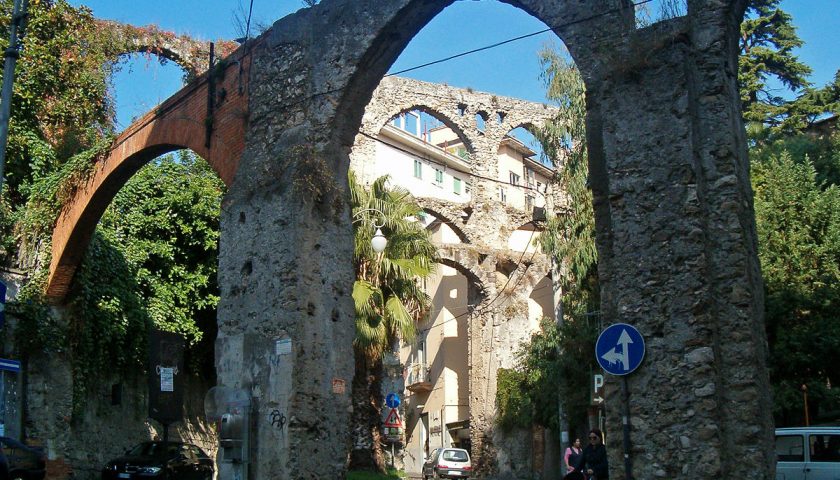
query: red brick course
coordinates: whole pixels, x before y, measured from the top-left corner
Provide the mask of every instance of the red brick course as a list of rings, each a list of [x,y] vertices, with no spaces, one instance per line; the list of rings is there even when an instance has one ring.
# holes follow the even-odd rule
[[[105,157],[98,159],[93,173],[61,211],[52,237],[52,255],[45,296],[53,303],[60,303],[66,294],[75,271],[84,255],[94,230],[103,213],[118,191],[146,163],[163,154],[177,149],[189,149],[205,159],[227,185],[231,183],[236,172],[244,146],[244,139],[248,118],[248,77],[251,55],[241,47],[216,67],[214,76],[216,99],[212,120],[213,130],[209,148],[205,146],[208,111],[208,72],[202,75],[157,107],[133,123],[116,139],[112,148]]]

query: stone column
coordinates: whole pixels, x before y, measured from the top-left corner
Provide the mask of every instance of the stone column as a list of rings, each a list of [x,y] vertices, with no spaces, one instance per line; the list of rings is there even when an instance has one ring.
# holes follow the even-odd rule
[[[637,326],[646,339],[647,353],[641,369],[629,376],[634,478],[717,478],[772,479],[772,408],[766,362],[762,286],[756,250],[756,238],[747,158],[736,83],[736,37],[725,7],[710,7],[724,2],[694,2],[691,17],[674,19],[628,34],[626,43],[610,51],[591,52],[599,67],[589,79],[587,101],[590,166],[595,205],[604,324],[623,322]],[[607,384],[611,478],[625,479],[621,435],[621,396],[614,376]]]

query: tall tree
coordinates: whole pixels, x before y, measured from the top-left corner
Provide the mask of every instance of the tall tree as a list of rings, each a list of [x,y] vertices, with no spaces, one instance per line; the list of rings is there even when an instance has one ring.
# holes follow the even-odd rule
[[[549,158],[558,159],[556,183],[565,194],[565,203],[560,206],[562,213],[549,219],[545,232],[541,237],[545,251],[553,256],[560,266],[563,309],[563,321],[556,334],[560,353],[558,364],[559,374],[565,381],[560,383],[560,395],[564,402],[566,412],[573,417],[583,412],[587,403],[589,360],[594,356],[587,353],[594,330],[593,316],[599,310],[600,296],[598,284],[594,215],[591,190],[588,185],[588,163],[585,126],[585,87],[579,71],[571,61],[554,50],[544,49],[540,54],[544,72],[543,79],[547,87],[547,97],[555,102],[559,109],[558,116],[544,128],[540,137],[544,150]],[[543,328],[544,341],[554,337],[553,329],[547,326]],[[524,364],[541,364],[537,359],[531,359]]]
[[[752,162],[752,181],[755,194],[756,220],[759,238],[759,252],[766,293],[766,322],[770,353],[771,377],[778,424],[797,424],[802,421],[802,385],[807,385],[811,412],[815,417],[824,411],[840,408],[840,394],[835,386],[840,384],[840,375],[834,365],[840,363],[840,270],[840,191],[838,185],[822,181],[814,163],[800,150],[796,154],[784,149],[777,151],[768,149],[756,153]],[[817,142],[813,137],[804,136],[798,142]],[[836,149],[833,154],[833,164],[839,163]],[[823,165],[832,163],[824,160]]]
[[[798,35],[791,16],[779,7],[780,0],[751,0],[748,6],[747,14],[741,25],[739,68],[739,77],[743,114],[748,127],[748,132],[753,140],[764,141],[769,137],[798,132],[828,112],[837,112],[840,98],[840,71],[834,82],[820,88],[814,88],[808,80],[811,68],[799,60],[794,51],[804,44]]]
[[[426,317],[430,304],[430,299],[418,282],[432,273],[436,255],[436,249],[427,230],[416,220],[423,213],[406,189],[399,187],[389,187],[387,176],[378,178],[368,189],[359,183],[351,171],[349,176],[354,224],[354,264],[356,275],[353,292],[356,316],[356,333],[354,348],[356,368],[353,383],[353,429],[354,440],[350,463],[351,468],[386,470],[380,442],[382,392],[383,356],[395,350],[399,339],[410,341],[415,336],[417,323]],[[374,225],[381,225],[388,242],[385,252],[377,253],[371,248],[371,239],[375,231]]]

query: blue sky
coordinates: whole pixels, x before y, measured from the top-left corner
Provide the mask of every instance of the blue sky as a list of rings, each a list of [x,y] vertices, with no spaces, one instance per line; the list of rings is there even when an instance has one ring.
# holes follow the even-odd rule
[[[394,71],[546,28],[544,24],[520,10],[494,0],[460,1],[445,10],[416,36],[391,69]],[[559,44],[558,38],[549,32],[541,35],[439,65],[412,72],[408,76],[422,80],[446,83],[534,101],[544,101],[543,86],[539,78],[540,68],[536,52],[547,43]],[[241,35],[236,18],[246,11],[250,0],[144,0],[141,7],[136,1],[120,0],[69,0],[74,5],[83,4],[91,8],[96,16],[139,25],[154,24],[162,28],[208,40],[234,38]],[[840,0],[782,0],[782,8],[792,14],[799,33],[806,44],[798,53],[801,59],[814,69],[813,84],[823,85],[832,79],[840,64],[840,24],[837,20]],[[162,65],[139,56],[127,63],[114,79],[117,101],[118,122],[124,127],[135,117],[140,116],[180,88],[181,73],[176,65]],[[253,0],[254,6],[252,25],[268,25],[303,6],[299,0]]]

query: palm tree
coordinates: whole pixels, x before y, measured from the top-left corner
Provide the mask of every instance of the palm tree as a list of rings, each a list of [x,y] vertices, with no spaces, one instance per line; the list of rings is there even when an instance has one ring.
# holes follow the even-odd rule
[[[396,350],[399,338],[410,341],[415,337],[417,323],[427,315],[431,301],[417,281],[433,273],[436,251],[428,232],[417,219],[423,212],[406,189],[388,186],[389,176],[379,177],[368,189],[359,183],[351,171],[349,177],[353,212],[355,245],[354,262],[356,277],[352,295],[355,303],[356,329],[354,348],[356,370],[353,382],[353,431],[354,441],[350,462],[351,469],[372,469],[385,472],[385,465],[380,440],[381,419],[380,408],[382,398],[383,355]],[[375,253],[371,246],[371,239],[375,230],[374,226],[381,226],[388,242],[385,252]]]

